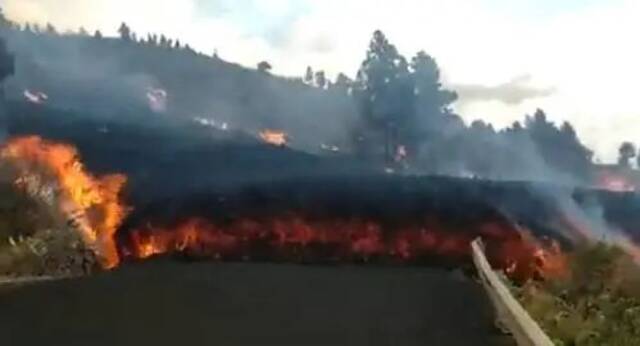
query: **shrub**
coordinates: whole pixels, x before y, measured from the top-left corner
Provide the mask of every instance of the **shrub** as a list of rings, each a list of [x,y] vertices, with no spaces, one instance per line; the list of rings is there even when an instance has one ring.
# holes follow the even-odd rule
[[[608,244],[601,243],[594,245],[581,245],[570,254],[570,272],[565,279],[549,281],[530,281],[518,287],[512,286],[516,295],[522,304],[554,341],[558,345],[640,345],[640,269],[633,258],[619,248]]]

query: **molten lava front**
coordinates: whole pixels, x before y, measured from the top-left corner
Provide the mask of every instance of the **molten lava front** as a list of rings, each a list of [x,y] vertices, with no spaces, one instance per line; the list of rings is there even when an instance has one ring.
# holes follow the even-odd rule
[[[515,280],[524,280],[535,277],[549,278],[562,276],[566,271],[565,256],[556,243],[543,244],[534,239],[528,232],[497,223],[470,226],[470,230],[462,231],[424,222],[424,226],[407,226],[395,228],[384,227],[376,222],[357,219],[345,220],[334,219],[308,220],[299,216],[276,216],[266,219],[240,219],[235,221],[217,224],[202,219],[192,218],[173,227],[156,227],[148,226],[131,231],[128,240],[121,250],[125,256],[140,259],[162,254],[181,253],[197,258],[226,259],[249,259],[258,257],[263,259],[294,262],[351,262],[390,261],[394,263],[417,263],[426,258],[460,264],[470,260],[470,242],[477,237],[483,237],[487,246],[488,256],[495,266],[506,271]]]
[[[605,172],[598,177],[597,186],[598,188],[610,191],[617,192],[632,192],[637,190],[638,186],[628,177],[622,174],[613,172]]]
[[[147,220],[139,224],[144,226],[123,229],[116,234],[129,210],[121,198],[121,192],[128,178],[119,174],[96,177],[87,172],[79,159],[77,150],[69,145],[47,141],[35,136],[10,139],[0,150],[1,158],[16,167],[18,174],[16,185],[29,189],[32,184],[41,185],[51,181],[56,187],[52,202],[66,218],[74,219],[75,227],[88,247],[94,251],[104,269],[114,268],[125,259],[139,260],[158,255],[181,253],[191,257],[227,260],[256,260],[301,262],[364,262],[419,263],[426,260],[462,264],[470,261],[470,244],[477,236],[484,239],[489,259],[496,268],[503,269],[511,277],[519,281],[539,276],[545,278],[562,276],[566,271],[566,258],[556,243],[539,241],[530,232],[502,220],[475,221],[465,226],[453,226],[435,215],[425,215],[423,219],[396,221],[392,223],[356,215],[336,217],[330,216],[314,217],[298,212],[276,212],[258,217],[238,214],[223,222],[200,218],[185,218],[168,226],[153,226]]]
[[[274,130],[267,129],[260,132],[259,137],[266,143],[276,146],[282,147],[287,145],[288,141],[288,134],[282,131]]]

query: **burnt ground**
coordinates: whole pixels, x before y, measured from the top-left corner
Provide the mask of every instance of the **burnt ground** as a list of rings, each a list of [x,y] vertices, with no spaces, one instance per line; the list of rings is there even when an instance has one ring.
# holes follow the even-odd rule
[[[161,260],[126,267],[117,271],[88,278],[47,283],[3,292],[0,296],[0,336],[3,345],[63,345],[67,346],[116,345],[333,345],[507,345],[510,339],[499,335],[493,326],[493,313],[490,303],[479,285],[459,274],[442,269],[419,267],[344,267],[265,264],[241,264],[185,263]]]

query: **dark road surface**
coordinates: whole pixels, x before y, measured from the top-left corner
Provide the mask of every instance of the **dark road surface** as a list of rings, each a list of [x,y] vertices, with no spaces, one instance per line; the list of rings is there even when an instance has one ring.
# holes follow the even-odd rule
[[[372,267],[320,267],[266,264],[245,264],[183,263],[168,261],[155,261],[84,279],[53,282],[0,292],[0,344],[10,346],[32,345],[69,346],[216,345],[332,345],[505,345],[505,337],[498,336],[493,328],[493,312],[479,284],[448,271],[430,268]]]

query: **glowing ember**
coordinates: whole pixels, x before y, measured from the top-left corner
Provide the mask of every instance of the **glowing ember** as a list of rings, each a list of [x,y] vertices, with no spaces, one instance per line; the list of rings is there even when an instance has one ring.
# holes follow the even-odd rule
[[[78,230],[87,246],[94,250],[103,268],[113,268],[120,262],[113,236],[128,210],[119,199],[120,192],[126,181],[126,177],[121,175],[112,175],[101,177],[95,177],[86,172],[78,157],[76,149],[68,145],[49,142],[33,136],[12,139],[3,146],[0,155],[4,159],[16,165],[24,178],[37,172],[53,176],[60,190],[60,194],[58,202],[61,212],[76,221]],[[18,179],[17,184],[25,180]]]
[[[272,145],[281,147],[287,145],[288,141],[288,136],[285,132],[276,130],[271,130],[267,129],[260,132],[259,135],[262,140],[267,143]]]
[[[635,184],[623,175],[617,174],[610,172],[602,174],[599,178],[598,187],[605,190],[616,192],[631,192],[636,190]]]
[[[45,103],[48,99],[48,95],[42,92],[38,91],[31,91],[27,89],[23,90],[23,95],[28,102],[36,104],[41,104]]]
[[[168,95],[166,91],[162,89],[148,88],[146,95],[150,109],[153,111],[158,113],[166,111],[167,105],[167,97]]]
[[[375,259],[406,263],[426,258],[434,258],[459,262],[468,260],[470,253],[470,242],[480,235],[488,246],[488,256],[496,268],[505,270],[510,277],[520,280],[536,277],[548,278],[561,276],[566,270],[565,257],[556,243],[544,247],[525,232],[520,232],[511,227],[492,223],[484,225],[473,232],[463,232],[432,224],[421,227],[408,226],[390,229],[375,222],[357,219],[330,219],[309,221],[296,215],[263,219],[240,219],[226,224],[217,224],[196,218],[185,221],[174,227],[153,227],[149,226],[131,231],[129,242],[122,251],[137,259],[144,259],[152,256],[173,253],[184,253],[195,257],[219,259],[244,259],[256,256],[288,261],[310,260],[315,261],[367,261]]]
[[[513,279],[520,282],[525,281],[531,278],[554,279],[563,278],[569,273],[567,256],[560,248],[557,242],[551,241],[544,245],[533,237],[530,233],[525,231],[520,233],[520,238],[506,239],[493,248],[492,258],[496,267],[505,271],[508,276]]]

